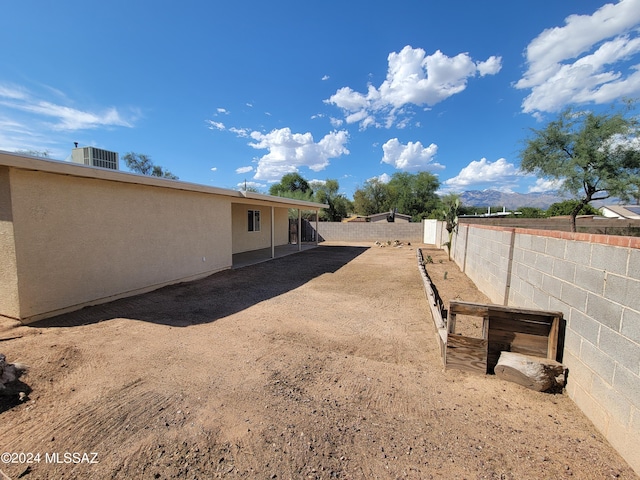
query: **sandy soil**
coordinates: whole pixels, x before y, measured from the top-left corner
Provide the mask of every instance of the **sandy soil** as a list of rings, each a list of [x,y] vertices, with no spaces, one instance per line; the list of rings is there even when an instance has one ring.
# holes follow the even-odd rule
[[[22,327],[9,320],[0,321],[0,350],[10,362],[22,361],[32,368],[24,380],[33,390],[23,403],[0,397],[0,451],[41,453],[40,462],[0,464],[0,478],[52,479],[85,478],[99,479],[312,478],[602,479],[638,478],[566,396],[537,393],[497,378],[444,369],[417,264],[415,246],[385,247],[324,244],[318,248],[242,269],[221,272],[201,281],[169,287],[147,294],[57,317],[33,327]],[[447,304],[449,300],[487,301],[442,251],[425,250],[435,261],[426,267]],[[84,463],[65,463],[65,452],[90,455],[74,457]]]

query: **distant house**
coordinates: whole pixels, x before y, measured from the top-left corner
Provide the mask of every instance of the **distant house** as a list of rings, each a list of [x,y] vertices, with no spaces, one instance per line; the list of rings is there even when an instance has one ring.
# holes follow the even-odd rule
[[[403,214],[387,212],[375,214],[367,216],[368,221],[375,223],[380,222],[389,222],[406,223],[411,222],[411,216]]]
[[[197,279],[234,266],[234,257],[242,253],[271,249],[271,257],[275,256],[275,247],[289,244],[289,209],[297,209],[300,224],[302,210],[318,212],[325,204],[220,188],[155,177],[126,173],[112,168],[97,168],[83,164],[50,160],[0,151],[0,314],[27,323],[91,305],[150,291],[166,285]]]
[[[345,222],[370,222],[374,223],[383,222],[388,222],[407,223],[411,221],[412,216],[403,214],[387,212],[382,213],[374,214],[366,216],[357,215],[348,217],[342,221]]]
[[[348,223],[357,222],[355,223],[362,222],[366,222],[368,221],[366,216],[356,215],[352,215],[350,216],[342,219],[342,223]]]
[[[640,219],[640,205],[609,205],[601,207],[601,212],[602,216],[609,218],[630,219]]]

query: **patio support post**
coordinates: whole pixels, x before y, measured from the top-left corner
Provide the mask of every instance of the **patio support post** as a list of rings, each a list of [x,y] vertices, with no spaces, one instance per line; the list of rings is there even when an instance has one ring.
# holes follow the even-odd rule
[[[302,251],[302,243],[301,239],[302,233],[302,212],[301,208],[298,208],[298,251]]]
[[[316,218],[315,227],[315,244],[317,247],[318,243],[318,237],[319,215],[319,211],[317,208],[315,214]]]
[[[275,258],[275,219],[274,206],[271,206],[270,210],[271,214],[271,258]]]

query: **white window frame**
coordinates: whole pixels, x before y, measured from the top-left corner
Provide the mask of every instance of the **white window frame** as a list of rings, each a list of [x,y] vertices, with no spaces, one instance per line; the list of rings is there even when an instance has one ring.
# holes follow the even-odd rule
[[[257,210],[249,209],[247,218],[248,220],[248,232],[261,232],[261,211]]]

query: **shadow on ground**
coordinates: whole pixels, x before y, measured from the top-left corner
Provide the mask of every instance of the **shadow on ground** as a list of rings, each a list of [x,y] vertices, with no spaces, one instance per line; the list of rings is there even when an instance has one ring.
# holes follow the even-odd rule
[[[29,395],[32,391],[31,387],[25,383],[19,380],[16,380],[8,384],[7,384],[0,394],[0,414],[11,409],[27,400]],[[20,397],[21,391],[25,398]]]
[[[200,280],[165,287],[152,292],[122,299],[39,321],[29,325],[38,328],[63,327],[86,325],[116,318],[127,318],[174,326],[186,326],[211,322],[246,309],[258,303],[296,288],[323,274],[335,272],[368,249],[368,247],[342,246],[319,246],[319,247],[236,270],[226,270]]]

